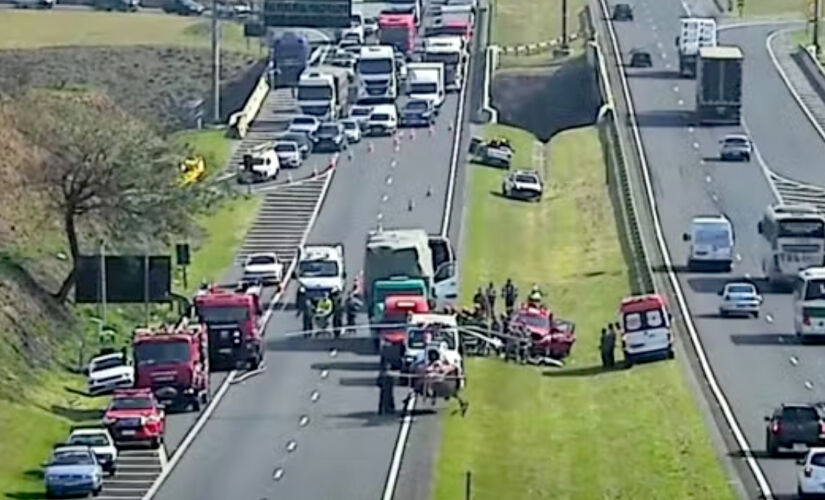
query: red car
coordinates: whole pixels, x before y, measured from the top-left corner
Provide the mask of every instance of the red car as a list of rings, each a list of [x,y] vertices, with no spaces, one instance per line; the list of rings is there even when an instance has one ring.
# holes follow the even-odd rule
[[[572,322],[556,319],[551,311],[542,305],[538,307],[528,304],[522,304],[513,314],[509,322],[509,331],[513,333],[520,333],[530,337],[530,356],[546,356],[556,359],[563,359],[569,355],[576,338],[575,331],[575,326]]]
[[[148,442],[152,448],[158,448],[163,441],[165,429],[166,417],[163,405],[158,403],[150,388],[142,389],[128,389],[116,390],[103,418],[103,425],[107,427],[117,443],[130,442]]]

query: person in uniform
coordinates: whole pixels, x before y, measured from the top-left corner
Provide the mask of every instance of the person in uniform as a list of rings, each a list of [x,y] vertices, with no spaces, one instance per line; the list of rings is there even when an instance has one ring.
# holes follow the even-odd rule
[[[384,363],[381,367],[376,384],[380,389],[378,415],[389,415],[395,413],[394,388],[394,381],[392,377],[389,373],[390,367],[390,363]]]
[[[486,310],[488,318],[491,321],[495,319],[495,310],[496,294],[496,290],[492,282],[490,282],[487,287],[485,291],[486,306]]]
[[[361,310],[362,306],[362,302],[353,289],[348,296],[346,300],[345,306],[346,310],[346,317],[347,325],[349,329],[353,329],[355,325],[357,313]]]
[[[302,328],[305,333],[309,333],[313,329],[312,318],[314,313],[312,301],[308,296],[300,306],[302,309]]]
[[[333,290],[331,295],[332,305],[333,303],[332,315],[333,331],[336,338],[340,335],[343,324],[343,305],[341,297],[341,292],[338,290]]]
[[[510,278],[508,278],[503,288],[501,293],[505,303],[505,311],[507,315],[512,314],[515,304],[517,297],[517,289]]]
[[[486,302],[484,294],[481,287],[478,287],[475,294],[474,293],[473,302],[476,308],[480,309],[483,314],[486,315]]]
[[[609,369],[613,368],[615,363],[614,353],[615,347],[616,335],[613,324],[609,324],[607,330],[603,335],[601,345],[603,365],[604,368]]]

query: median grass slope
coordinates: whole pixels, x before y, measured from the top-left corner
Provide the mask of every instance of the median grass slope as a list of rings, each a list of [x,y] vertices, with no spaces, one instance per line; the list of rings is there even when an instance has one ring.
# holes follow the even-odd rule
[[[619,300],[628,293],[627,272],[619,244],[605,181],[605,169],[595,128],[589,127],[562,132],[551,141],[544,171],[547,183],[544,200],[536,204],[508,200],[499,196],[502,171],[473,165],[463,269],[463,298],[471,297],[476,286],[492,281],[499,285],[509,276],[517,282],[522,295],[537,282],[560,317],[576,321],[578,338],[565,368],[553,369],[508,364],[496,359],[470,359],[467,366],[470,409],[466,417],[446,416],[434,495],[437,500],[463,498],[465,471],[473,472],[472,499],[624,499],[733,498],[701,416],[679,366],[671,360],[603,373],[599,365],[598,338],[601,325],[614,320]],[[517,167],[533,168],[534,137],[524,132],[507,127],[492,127],[487,133],[511,137],[517,149]]]

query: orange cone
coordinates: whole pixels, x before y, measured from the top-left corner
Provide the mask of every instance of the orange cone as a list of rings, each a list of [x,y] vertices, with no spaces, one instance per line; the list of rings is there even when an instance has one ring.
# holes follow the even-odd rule
[[[415,134],[413,130],[410,130],[409,134],[409,138],[410,140],[414,140],[415,138]]]
[[[372,153],[374,150],[374,146],[372,142],[369,142],[368,145],[368,152]]]

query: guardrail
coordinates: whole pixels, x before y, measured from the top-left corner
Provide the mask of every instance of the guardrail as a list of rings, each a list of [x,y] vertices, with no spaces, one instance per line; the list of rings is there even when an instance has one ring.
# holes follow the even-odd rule
[[[492,105],[491,92],[491,84],[494,72],[497,68],[498,64],[500,47],[492,45],[489,45],[486,49],[484,75],[482,103],[482,111],[489,116],[489,123],[493,124],[498,123],[498,110]]]
[[[798,56],[794,58],[802,72],[811,84],[819,97],[825,101],[825,70],[815,54],[813,47],[803,45],[799,45]]]
[[[525,56],[538,54],[549,51],[561,45],[562,41],[560,36],[555,39],[536,43],[510,46],[504,46],[500,47],[501,53],[505,55]],[[568,41],[572,42],[584,36],[585,34],[573,33],[568,36]]]
[[[615,103],[608,77],[604,58],[594,33],[592,40],[588,42],[588,55],[596,69],[596,78],[604,102],[597,117],[597,128],[599,132],[607,166],[607,176],[609,191],[623,235],[620,234],[625,253],[629,260],[630,281],[634,294],[654,293],[655,289],[651,267],[640,228],[632,184],[629,177],[627,156],[617,128],[615,110]]]
[[[264,70],[249,98],[243,108],[239,111],[230,115],[228,123],[230,136],[237,139],[243,139],[248,131],[250,125],[257,115],[261,108],[267,96],[270,89],[266,70]]]

